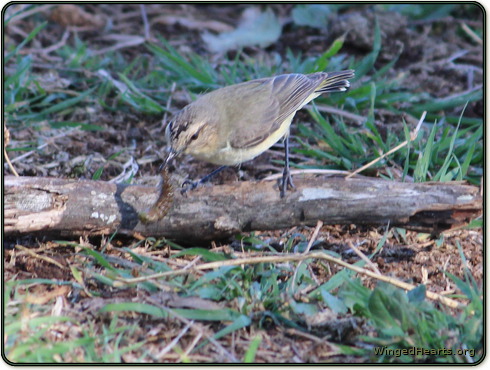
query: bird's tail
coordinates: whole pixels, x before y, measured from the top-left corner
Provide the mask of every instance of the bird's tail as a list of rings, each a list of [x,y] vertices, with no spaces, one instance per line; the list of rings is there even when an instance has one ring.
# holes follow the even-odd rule
[[[343,71],[332,72],[322,73],[322,74],[327,76],[325,78],[315,91],[315,92],[320,93],[337,92],[346,91],[350,87],[350,83],[347,79],[353,78],[355,74],[355,70],[347,70]]]

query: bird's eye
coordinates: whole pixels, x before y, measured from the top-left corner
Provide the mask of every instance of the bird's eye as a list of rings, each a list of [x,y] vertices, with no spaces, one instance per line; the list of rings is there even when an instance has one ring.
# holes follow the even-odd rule
[[[197,139],[199,135],[199,132],[197,132],[191,136],[191,141],[193,141]]]

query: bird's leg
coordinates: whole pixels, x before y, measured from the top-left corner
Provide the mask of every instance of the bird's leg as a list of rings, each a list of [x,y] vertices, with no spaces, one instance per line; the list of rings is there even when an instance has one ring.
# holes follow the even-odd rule
[[[208,181],[215,175],[220,172],[228,166],[221,166],[199,180],[197,181],[186,180],[182,185],[182,188],[181,193],[183,194],[190,190],[194,189],[198,186]]]
[[[288,188],[293,190],[294,186],[290,172],[289,163],[289,135],[287,135],[284,142],[285,154],[285,163],[283,173],[282,180],[280,183],[280,197],[283,198]]]

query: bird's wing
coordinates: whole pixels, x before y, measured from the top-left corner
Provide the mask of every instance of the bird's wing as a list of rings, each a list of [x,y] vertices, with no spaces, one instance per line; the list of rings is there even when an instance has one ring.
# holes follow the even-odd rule
[[[282,123],[297,110],[298,110],[319,85],[323,79],[320,74],[316,74],[308,76],[300,74],[288,74],[252,81],[242,84],[243,88],[236,89],[236,103],[233,109],[238,109],[229,116],[239,117],[239,121],[232,126],[237,129],[232,133],[230,143],[232,147],[243,149],[257,145],[266,139],[274,132],[279,129]]]

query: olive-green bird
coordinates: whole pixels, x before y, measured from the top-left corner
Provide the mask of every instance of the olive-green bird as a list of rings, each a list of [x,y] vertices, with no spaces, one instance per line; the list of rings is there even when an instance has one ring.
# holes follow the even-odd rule
[[[289,154],[288,137],[290,125],[296,112],[312,100],[325,93],[346,91],[350,85],[348,80],[354,76],[353,69],[335,72],[320,72],[306,75],[300,74],[285,74],[267,78],[258,79],[221,88],[201,96],[195,101],[182,109],[168,125],[166,129],[167,142],[170,150],[166,163],[181,153],[189,154],[200,160],[223,166],[204,178],[200,182],[205,181],[225,166],[236,165],[252,159],[264,152],[281,139],[285,137],[285,161],[280,194],[282,198],[288,186],[294,187],[289,170]]]

